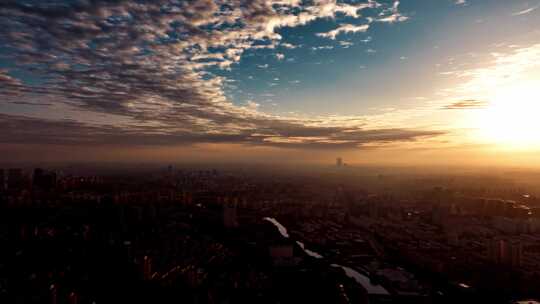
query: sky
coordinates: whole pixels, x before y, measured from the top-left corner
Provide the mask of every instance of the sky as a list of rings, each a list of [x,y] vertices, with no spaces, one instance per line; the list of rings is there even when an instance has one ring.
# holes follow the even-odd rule
[[[201,0],[185,1],[163,0],[141,1],[103,0],[5,0],[0,3],[0,153],[5,160],[82,161],[163,161],[330,162],[339,155],[351,163],[450,164],[540,164],[540,16],[540,1],[502,0],[405,0],[401,1],[261,0],[241,1]]]

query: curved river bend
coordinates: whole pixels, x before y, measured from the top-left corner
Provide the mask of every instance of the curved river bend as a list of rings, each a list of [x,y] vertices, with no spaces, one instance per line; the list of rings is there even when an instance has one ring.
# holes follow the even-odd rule
[[[348,277],[352,278],[368,292],[368,294],[377,295],[389,295],[389,293],[383,286],[371,283],[371,280],[366,275],[362,274],[350,267],[344,266],[337,264],[331,264],[330,267],[338,267],[342,269]],[[273,224],[278,230],[281,235],[285,238],[290,238],[286,227],[284,226],[274,218],[266,217],[262,219]],[[317,259],[324,259],[324,256],[314,251],[307,249],[303,243],[297,240],[296,243],[307,255]]]

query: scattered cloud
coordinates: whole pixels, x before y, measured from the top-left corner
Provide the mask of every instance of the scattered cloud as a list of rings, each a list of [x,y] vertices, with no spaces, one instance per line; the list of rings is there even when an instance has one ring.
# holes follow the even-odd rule
[[[362,25],[342,24],[337,28],[328,32],[321,33],[317,33],[317,36],[325,38],[329,38],[333,40],[335,40],[338,35],[342,33],[350,33],[365,32],[369,29],[369,25],[367,24]]]
[[[458,101],[447,105],[442,107],[442,109],[447,110],[453,110],[472,109],[481,109],[486,108],[489,104],[488,102],[476,100],[461,100],[463,101]]]
[[[329,50],[334,49],[334,46],[329,45],[326,45],[322,46],[317,46],[310,48],[315,51],[320,50]]]
[[[400,1],[395,1],[391,7],[381,12],[378,17],[375,18],[371,17],[367,18],[370,23],[373,22],[394,23],[408,21],[409,17],[404,15],[399,12],[399,9]]]
[[[512,16],[519,16],[528,14],[536,10],[540,7],[540,5],[536,5],[538,6],[531,7],[514,13],[512,13]]]
[[[294,49],[298,47],[299,47],[299,46],[291,44],[292,43],[283,42],[285,43],[281,43],[280,45],[285,48],[290,49]]]
[[[492,59],[486,66],[469,69],[457,70],[443,73],[458,79],[463,79],[460,85],[452,89],[452,93],[461,95],[462,96],[467,95],[475,99],[479,96],[490,96],[504,87],[519,84],[530,80],[528,75],[535,72],[540,65],[540,43],[527,47],[511,49],[511,51],[506,53],[491,53]]]
[[[354,45],[354,43],[349,41],[339,41],[340,46],[343,48],[348,48]]]
[[[376,22],[381,22],[392,23],[403,22],[409,19],[409,17],[405,16],[402,15],[398,13],[394,13],[394,14],[381,18],[375,19]]]

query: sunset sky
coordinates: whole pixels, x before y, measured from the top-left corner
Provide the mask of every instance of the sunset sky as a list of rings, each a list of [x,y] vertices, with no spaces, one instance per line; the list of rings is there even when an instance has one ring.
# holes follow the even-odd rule
[[[307,1],[295,0],[266,1],[172,0],[134,1],[80,0],[5,0],[0,3],[0,153],[5,160],[81,161],[285,161],[331,162],[336,156],[344,156],[349,163],[442,164],[497,164],[540,165],[540,1],[502,0]]]

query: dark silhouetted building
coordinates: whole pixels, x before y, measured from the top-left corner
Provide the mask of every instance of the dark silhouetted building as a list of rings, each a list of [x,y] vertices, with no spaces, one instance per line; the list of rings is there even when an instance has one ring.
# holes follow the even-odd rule
[[[0,191],[1,191],[5,190],[6,184],[6,180],[5,171],[4,169],[0,169]]]
[[[24,180],[23,173],[22,169],[18,168],[12,168],[8,170],[7,181],[7,188],[10,190],[23,188]]]
[[[152,276],[152,259],[148,256],[144,256],[143,261],[143,272],[144,280],[150,280]]]
[[[238,227],[237,214],[237,199],[236,199],[223,203],[223,216],[224,226],[227,228],[233,228]]]
[[[56,187],[56,185],[57,177],[55,172],[47,171],[40,168],[36,168],[34,171],[33,180],[33,187],[38,189],[45,190],[50,190]]]

